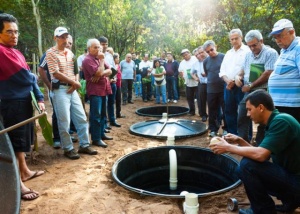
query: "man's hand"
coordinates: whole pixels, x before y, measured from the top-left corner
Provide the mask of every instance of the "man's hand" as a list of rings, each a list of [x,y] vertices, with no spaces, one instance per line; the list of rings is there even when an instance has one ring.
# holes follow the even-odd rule
[[[220,137],[218,137],[216,138],[220,141],[219,142],[212,144],[209,145],[209,147],[212,151],[213,153],[218,154],[222,154],[228,152],[228,148],[231,146],[227,141]]]
[[[226,89],[229,90],[231,90],[235,85],[235,83],[232,79],[231,81],[227,83]]]
[[[69,88],[67,92],[68,94],[71,93],[72,93],[76,90],[80,88],[81,88],[81,86],[80,82],[76,81],[74,81],[74,82],[70,88]]]
[[[97,57],[96,58],[100,60],[104,59],[105,56],[104,53],[103,53],[99,51]]]
[[[244,85],[242,88],[242,92],[246,93],[244,92],[250,92],[250,88],[251,89],[249,85]]]
[[[38,106],[42,113],[43,112],[45,111],[45,104],[42,102],[38,102]]]

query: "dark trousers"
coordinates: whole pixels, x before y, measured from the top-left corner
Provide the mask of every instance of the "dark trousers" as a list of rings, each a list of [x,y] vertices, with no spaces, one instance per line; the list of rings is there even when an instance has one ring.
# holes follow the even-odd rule
[[[143,82],[143,78],[142,80],[142,96],[143,100],[150,100],[151,98],[151,82]]]
[[[208,116],[206,111],[207,101],[207,84],[203,84],[199,82],[197,89],[197,98],[198,112],[201,117],[206,116],[206,117]]]
[[[194,100],[197,93],[197,86],[191,87],[186,86],[186,94],[187,100],[189,107],[189,113],[191,113],[195,114],[195,104]]]
[[[296,176],[287,172],[287,171],[277,164],[272,163],[268,161],[262,162],[258,162],[247,158],[243,158],[240,163],[238,171],[239,176],[243,183],[249,200],[251,204],[251,207],[255,214],[276,214],[274,201],[270,196],[275,196],[284,203],[292,204],[296,204],[296,205],[300,203],[300,184]]]
[[[283,107],[277,106],[274,108],[278,109],[278,111],[282,113],[286,113],[292,115],[300,124],[300,107]]]
[[[116,116],[119,117],[121,116],[121,87],[117,87],[116,90],[116,95],[115,99],[116,103]]]
[[[110,123],[114,123],[116,119],[115,117],[114,110],[114,106],[116,94],[116,85],[115,83],[111,83],[112,94],[108,95],[107,98],[107,110],[108,116]]]
[[[132,93],[133,79],[122,79],[122,98],[124,103],[126,103],[128,101],[132,101]]]
[[[224,124],[223,130],[224,128],[226,131],[226,122],[224,119],[224,93],[222,92],[218,92],[220,93],[208,93],[207,96],[208,105],[209,121],[209,127],[210,131],[214,132],[218,132],[219,129],[221,124],[220,123],[219,117],[220,113],[220,108],[222,109],[223,115],[222,113],[222,117]]]
[[[224,84],[224,95],[225,109],[224,113],[227,126],[227,130],[228,132],[236,135],[238,134],[237,129],[238,107],[240,102],[243,99],[244,95],[240,87],[235,86],[229,90],[227,89],[226,88],[227,84]]]

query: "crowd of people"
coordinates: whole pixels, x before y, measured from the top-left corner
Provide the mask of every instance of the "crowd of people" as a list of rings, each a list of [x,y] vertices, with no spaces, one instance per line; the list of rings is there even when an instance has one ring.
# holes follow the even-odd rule
[[[243,156],[239,169],[239,175],[243,182],[251,205],[250,209],[241,209],[239,213],[276,213],[276,211],[291,212],[300,205],[300,130],[300,39],[296,35],[292,22],[286,19],[282,19],[275,23],[270,35],[281,49],[280,56],[274,48],[264,44],[262,34],[257,30],[250,30],[245,36],[245,44],[243,44],[243,35],[241,29],[232,29],[229,33],[229,40],[232,48],[224,54],[217,51],[217,44],[211,40],[206,41],[192,52],[187,49],[181,50],[182,62],[176,61],[172,52],[163,52],[160,57],[154,57],[151,62],[148,54],[144,54],[141,61],[135,53],[127,53],[124,60],[108,45],[108,39],[104,37],[88,39],[85,53],[76,58],[71,49],[73,41],[66,27],[57,27],[54,32],[55,45],[47,50],[41,59],[39,73],[49,90],[49,96],[54,109],[52,117],[54,148],[62,148],[66,157],[73,160],[80,158],[80,154],[96,155],[97,151],[91,145],[107,148],[105,141],[114,139],[106,134],[112,131],[111,126],[121,127],[116,118],[125,118],[121,111],[121,106],[133,104],[133,95],[145,102],[153,101],[157,104],[177,103],[180,98],[179,87],[180,78],[184,80],[187,105],[189,109],[189,116],[195,116],[196,110],[204,123],[208,120],[209,137],[224,136],[218,138],[220,142],[210,146],[215,155],[230,152]],[[37,84],[37,78],[30,70],[23,55],[13,47],[17,45],[19,33],[17,19],[10,14],[0,14],[0,89],[1,111],[4,127],[8,127],[31,117],[32,109],[30,90],[35,93],[40,110],[45,110],[44,100]],[[25,186],[25,181],[44,174],[44,171],[31,171],[27,166],[24,153],[29,151],[33,140],[33,125],[29,124],[8,132],[19,164],[22,199],[31,200],[39,197],[39,193]],[[77,91],[81,87],[80,80],[85,80],[87,94],[84,99],[90,106],[88,119],[85,113],[82,100]],[[74,148],[72,134],[75,130],[80,144],[78,150]],[[275,196],[282,201],[282,205],[276,206],[270,195]],[[258,124],[256,137],[253,133],[252,121]],[[219,128],[224,129],[220,135]]]

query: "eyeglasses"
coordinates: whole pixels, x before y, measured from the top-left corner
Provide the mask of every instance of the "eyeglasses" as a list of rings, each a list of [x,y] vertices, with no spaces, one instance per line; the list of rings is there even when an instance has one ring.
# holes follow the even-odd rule
[[[5,33],[10,36],[16,35],[17,36],[21,35],[20,34],[18,30],[13,31],[15,30],[7,30]]]
[[[214,51],[214,48],[209,49],[211,50],[206,51],[207,54],[209,54],[209,53]]]
[[[256,43],[252,45],[248,45],[248,46],[251,50],[251,48],[256,48],[259,43],[258,41],[257,43]]]
[[[280,40],[284,38],[285,36],[289,34],[289,32],[288,30],[285,34],[281,34],[283,33],[276,35],[274,35],[272,39],[272,41]]]

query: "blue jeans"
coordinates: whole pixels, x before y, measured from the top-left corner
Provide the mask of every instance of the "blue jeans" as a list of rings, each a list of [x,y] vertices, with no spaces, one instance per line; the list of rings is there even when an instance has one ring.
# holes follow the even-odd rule
[[[275,213],[275,206],[274,202],[270,196],[271,195],[276,197],[283,202],[294,203],[300,202],[300,177],[289,173],[277,164],[272,163],[268,161],[262,162],[258,162],[247,158],[243,158],[240,163],[238,169],[238,173],[240,178],[243,182],[248,198],[251,204],[251,207],[255,214],[264,214]]]
[[[98,141],[103,137],[104,133],[105,126],[106,108],[106,96],[95,96],[93,95],[89,97],[90,101],[90,114],[89,118],[90,124],[90,129],[91,137],[92,141]]]
[[[68,94],[67,92],[69,88],[68,86],[63,86],[61,85],[59,89],[53,90],[53,97],[52,97],[55,110],[57,118],[59,133],[61,141],[62,146],[65,151],[69,151],[73,149],[73,144],[69,133],[70,123],[70,118],[71,118],[77,130],[77,134],[79,139],[79,143],[81,147],[86,147],[89,145],[88,124],[85,112],[84,111],[81,100],[76,90],[75,92]]]
[[[175,100],[178,100],[178,94],[176,80],[174,76],[166,76],[166,82],[168,95],[168,99],[173,100],[171,99]]]
[[[141,78],[141,74],[136,74],[136,78],[134,84],[135,95],[137,96],[141,96],[142,94],[142,87]]]
[[[107,98],[108,96],[107,103],[107,110],[108,116],[110,123],[114,123],[116,119],[115,117],[114,110],[114,105],[116,96],[116,92],[117,88],[116,87],[116,83],[111,83],[112,94],[108,95]]]
[[[156,103],[160,103],[160,93],[162,96],[162,103],[165,104],[167,103],[166,98],[166,84],[162,85],[158,85],[154,86],[156,87]]]
[[[235,86],[230,90],[226,89],[227,84],[223,84],[225,85],[224,90],[224,97],[225,107],[225,111],[224,113],[227,126],[227,130],[228,132],[236,135],[238,134],[237,129],[238,110],[238,106],[241,100],[243,99],[244,95],[240,87]]]

